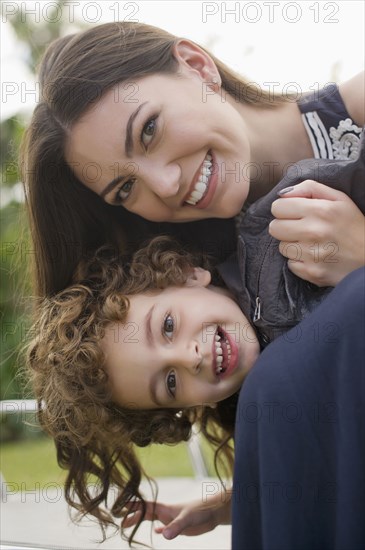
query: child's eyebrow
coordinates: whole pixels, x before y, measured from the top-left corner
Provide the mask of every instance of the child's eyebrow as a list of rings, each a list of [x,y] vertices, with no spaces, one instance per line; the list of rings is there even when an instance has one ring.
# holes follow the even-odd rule
[[[145,322],[145,326],[146,338],[148,343],[151,348],[155,347],[155,344],[151,327],[151,320],[155,304],[153,304],[149,311],[148,311]]]
[[[164,406],[162,402],[158,399],[157,394],[157,382],[160,375],[160,372],[156,372],[151,378],[150,380],[149,389],[152,401],[159,407],[163,407]]]

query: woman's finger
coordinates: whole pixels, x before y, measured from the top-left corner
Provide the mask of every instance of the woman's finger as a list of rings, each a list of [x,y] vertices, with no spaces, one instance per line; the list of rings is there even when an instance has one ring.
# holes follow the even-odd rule
[[[288,260],[288,269],[298,277],[304,280],[314,284],[320,287],[327,286],[334,286],[331,282],[329,276],[329,271],[331,270],[326,269],[326,265],[322,262],[317,263],[300,261],[294,261]]]
[[[326,185],[313,180],[304,180],[304,181],[292,187],[287,188],[283,189],[278,193],[280,197],[285,199],[295,197],[304,197],[314,199],[325,199],[333,201],[342,200],[349,197],[341,191],[335,189]]]
[[[308,210],[307,205],[308,199],[294,197],[286,200],[278,199],[273,202],[271,206],[271,212],[275,218],[282,219],[293,219],[297,220],[302,218],[306,215]]]
[[[289,242],[282,241],[279,245],[279,250],[282,255],[293,262],[299,262],[303,261],[303,253],[301,245],[297,242],[293,242],[289,241]]]
[[[305,220],[277,219],[273,219],[270,223],[268,228],[270,235],[280,241],[300,241],[304,241],[318,240],[319,222],[310,224]]]

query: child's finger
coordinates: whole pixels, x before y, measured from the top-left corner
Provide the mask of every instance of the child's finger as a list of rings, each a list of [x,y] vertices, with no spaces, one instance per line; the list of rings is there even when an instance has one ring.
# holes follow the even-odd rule
[[[186,516],[178,517],[176,518],[167,525],[162,528],[162,533],[164,537],[170,540],[174,538],[183,532],[186,527],[189,527],[191,523],[191,518],[189,521],[189,516],[185,515]]]
[[[151,521],[158,518],[160,512],[160,508],[162,509],[164,506],[158,503],[156,504],[152,502],[146,501],[146,509],[145,513],[144,520],[148,520]],[[128,502],[124,507],[125,512],[128,519],[132,515],[136,513],[142,516],[142,503],[138,502],[139,503]]]
[[[122,527],[124,528],[128,528],[133,526],[137,524],[140,519],[142,515],[142,513],[141,511],[137,511],[135,512],[130,514],[123,519],[122,523]]]

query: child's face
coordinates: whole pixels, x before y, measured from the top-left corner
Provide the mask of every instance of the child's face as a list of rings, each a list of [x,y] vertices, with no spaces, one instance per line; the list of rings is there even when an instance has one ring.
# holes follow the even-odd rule
[[[250,147],[244,122],[234,101],[213,92],[208,84],[210,79],[204,73],[183,64],[180,76],[156,74],[125,83],[106,93],[72,128],[67,145],[66,158],[80,180],[110,204],[123,205],[126,209],[152,221],[183,222],[212,217],[227,218],[238,214],[247,197],[249,188]]]
[[[216,403],[230,396],[239,389],[247,372],[251,369],[259,353],[259,346],[254,331],[236,303],[230,298],[227,291],[209,286],[210,272],[198,269],[193,280],[183,287],[170,287],[164,290],[130,296],[130,308],[125,324],[117,323],[108,326],[102,345],[106,360],[105,368],[108,373],[115,402],[129,408],[182,408]]]

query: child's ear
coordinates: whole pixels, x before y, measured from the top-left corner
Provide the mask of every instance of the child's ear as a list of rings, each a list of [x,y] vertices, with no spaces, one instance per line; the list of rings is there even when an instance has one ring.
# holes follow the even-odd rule
[[[198,286],[202,287],[206,287],[210,284],[211,280],[211,273],[208,271],[200,267],[194,267],[191,271],[185,284],[185,286],[191,287]]]

